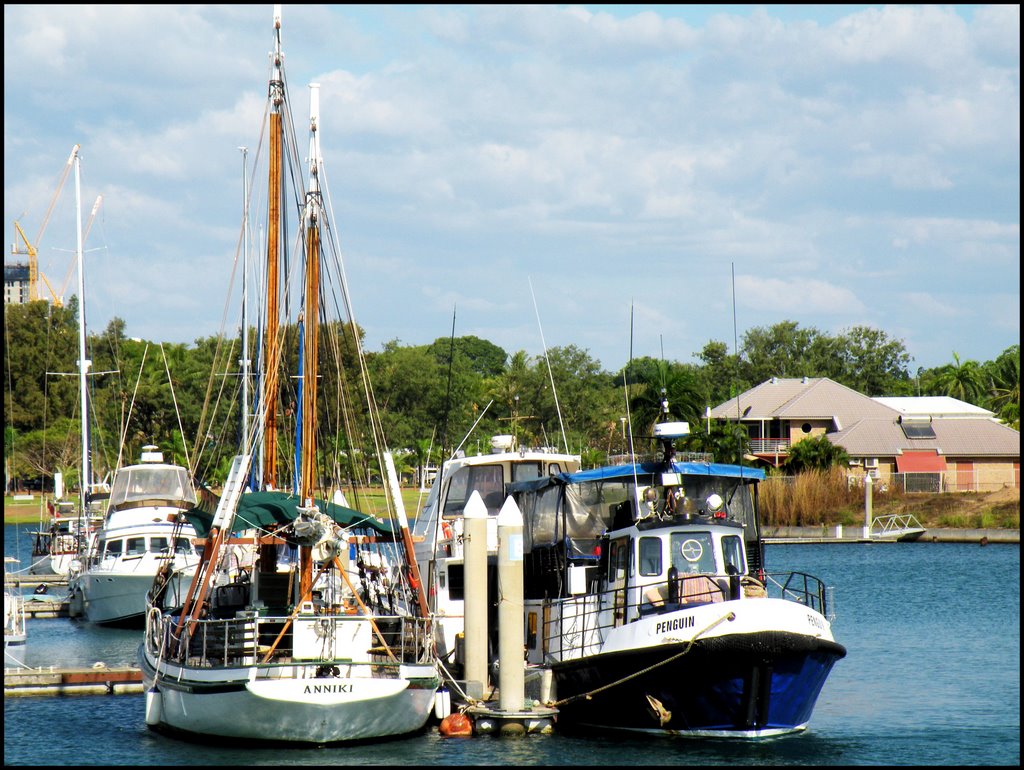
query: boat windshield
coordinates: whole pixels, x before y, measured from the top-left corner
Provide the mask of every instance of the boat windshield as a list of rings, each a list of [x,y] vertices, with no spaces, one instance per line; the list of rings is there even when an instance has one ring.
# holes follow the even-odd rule
[[[456,470],[449,483],[447,497],[444,507],[444,514],[462,515],[465,506],[474,491],[478,492],[487,508],[489,515],[497,515],[505,499],[502,465],[475,465]]]
[[[115,476],[110,495],[110,508],[117,508],[154,502],[185,508],[190,508],[196,506],[196,498],[186,470],[178,466],[132,466],[120,470]]]
[[[715,574],[716,570],[711,533],[705,532],[688,532],[675,532],[671,533],[670,548],[671,562],[680,575],[695,574]]]

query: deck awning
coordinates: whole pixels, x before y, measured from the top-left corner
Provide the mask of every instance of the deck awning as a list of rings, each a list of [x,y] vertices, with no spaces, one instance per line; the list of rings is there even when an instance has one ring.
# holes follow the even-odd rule
[[[897,471],[901,473],[912,472],[942,472],[947,470],[945,457],[933,451],[915,451],[913,452],[905,452],[901,455],[897,455],[896,460]]]

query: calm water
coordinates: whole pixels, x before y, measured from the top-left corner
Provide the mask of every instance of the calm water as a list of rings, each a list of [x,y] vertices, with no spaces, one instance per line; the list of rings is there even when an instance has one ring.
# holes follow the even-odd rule
[[[1020,550],[1018,545],[921,544],[768,545],[766,557],[771,571],[794,569],[819,576],[834,589],[835,637],[849,649],[826,684],[806,733],[758,743],[618,736],[530,736],[523,738],[442,739],[434,731],[386,743],[346,748],[267,750],[211,748],[164,737],[145,728],[143,695],[5,698],[4,764],[105,765],[342,765],[695,765],[1020,765]],[[110,665],[133,663],[139,632],[105,630],[59,619],[28,621],[28,665],[90,665],[101,660]],[[5,551],[28,564],[29,542],[10,526],[5,527]]]

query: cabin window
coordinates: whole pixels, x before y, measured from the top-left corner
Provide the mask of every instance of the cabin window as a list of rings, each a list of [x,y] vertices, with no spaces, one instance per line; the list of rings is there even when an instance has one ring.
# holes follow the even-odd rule
[[[485,465],[483,466],[472,466],[454,474],[450,483],[443,513],[461,515],[473,491],[478,491],[490,515],[496,515],[505,501],[502,467],[498,465]]]
[[[464,565],[452,564],[448,566],[448,583],[449,599],[454,600],[464,600]]]
[[[150,540],[150,551],[154,553],[163,553],[167,551],[168,547],[168,539],[165,537],[152,537]]]
[[[123,540],[118,539],[118,540],[107,541],[105,549],[105,557],[111,558],[115,558],[121,555],[123,547]]]
[[[676,532],[671,534],[670,548],[671,562],[681,576],[690,573],[716,574],[712,537],[709,532]]]
[[[661,574],[662,570],[662,542],[660,538],[654,537],[641,537],[639,544],[640,575],[645,576],[656,576]]]
[[[144,554],[146,552],[145,537],[138,537],[134,538],[127,538],[126,545],[125,555],[131,556]]]
[[[528,462],[516,463],[511,466],[512,472],[512,482],[525,481],[540,478],[541,472],[541,468],[540,463]]]
[[[186,554],[190,553],[190,547],[188,539],[179,537],[180,538],[175,538],[175,552],[178,553]]]
[[[722,537],[722,546],[724,562],[726,567],[726,572],[729,572],[728,567],[732,566],[736,569],[736,574],[745,574],[743,559],[744,550],[742,538],[732,535]]]
[[[624,580],[629,563],[629,539],[620,539],[611,542],[610,549],[611,581],[616,582]]]

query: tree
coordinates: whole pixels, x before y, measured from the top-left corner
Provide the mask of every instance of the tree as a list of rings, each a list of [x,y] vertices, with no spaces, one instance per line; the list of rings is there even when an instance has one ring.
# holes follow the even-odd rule
[[[793,444],[790,448],[788,457],[784,464],[784,468],[790,473],[795,474],[810,470],[826,470],[833,466],[843,466],[848,464],[849,457],[845,449],[833,443],[824,435],[813,437],[807,437]]]
[[[741,464],[749,452],[749,439],[746,427],[741,424],[730,421],[717,421],[712,423],[709,431],[705,424],[699,422],[691,426],[691,434],[680,442],[683,449],[689,452],[710,454],[715,462]]]
[[[990,379],[989,407],[998,414],[1001,420],[1015,429],[1019,430],[1020,384],[1020,344],[1012,346],[1003,352],[996,360],[985,367]]]
[[[699,423],[707,400],[691,367],[650,359],[639,359],[636,363],[641,374],[630,395],[630,408],[633,425],[651,435],[655,423],[669,420]]]
[[[743,377],[741,361],[737,355],[729,355],[725,342],[709,341],[697,355],[703,362],[703,366],[698,369],[698,378],[701,388],[707,395],[708,405],[715,405],[725,402],[751,387],[754,383]]]
[[[953,351],[954,362],[941,368],[938,373],[935,384],[940,390],[943,395],[947,395],[969,403],[978,404],[986,390],[984,376],[981,368],[977,361],[968,360],[961,363],[958,353]]]
[[[447,365],[453,343],[457,355],[462,356],[468,363],[471,370],[484,377],[498,376],[504,369],[508,356],[505,350],[490,342],[471,335],[451,339],[439,338],[428,347],[429,352],[436,356],[439,364],[443,366]]]
[[[801,329],[795,321],[784,321],[769,327],[755,327],[744,333],[741,354],[746,362],[746,376],[749,382],[759,383],[774,377],[830,376],[834,373],[833,341],[815,328]]]
[[[900,383],[909,381],[908,367],[910,358],[902,341],[889,339],[885,332],[865,326],[853,326],[838,337],[832,347],[840,370],[831,378],[870,397],[890,394],[899,387]]]

